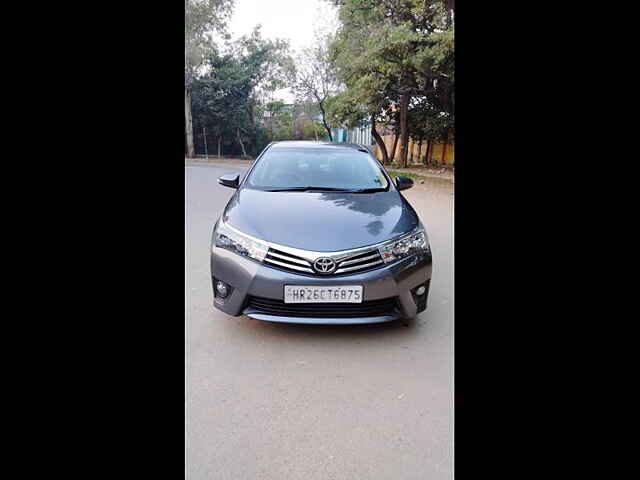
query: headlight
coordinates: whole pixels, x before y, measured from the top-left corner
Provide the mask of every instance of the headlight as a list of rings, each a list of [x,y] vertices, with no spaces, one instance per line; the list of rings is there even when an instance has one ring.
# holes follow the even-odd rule
[[[429,245],[426,233],[422,227],[418,227],[415,231],[404,237],[388,242],[379,248],[379,251],[385,263],[391,263],[398,260],[419,252],[429,252]]]
[[[216,247],[223,248],[245,257],[249,257],[258,261],[262,262],[268,251],[268,246],[260,241],[242,233],[232,227],[223,223],[221,218],[214,234],[214,243]]]

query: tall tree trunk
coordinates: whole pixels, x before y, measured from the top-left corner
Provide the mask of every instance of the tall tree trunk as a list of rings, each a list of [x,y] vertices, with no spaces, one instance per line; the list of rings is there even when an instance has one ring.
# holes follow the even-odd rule
[[[444,166],[446,157],[445,158],[446,152],[447,143],[445,139],[445,141],[443,141],[442,153],[441,160],[442,166],[443,164]]]
[[[422,150],[422,141],[421,139],[418,143],[418,149],[417,160],[419,164],[421,156]]]
[[[316,94],[314,94],[315,97],[318,104],[318,106],[321,112],[322,120],[323,125],[328,134],[329,138],[330,141],[333,142],[333,138],[330,127],[328,125],[326,119],[326,113],[324,107],[324,100],[320,99],[320,97]]]
[[[384,165],[388,163],[388,156],[386,146],[383,140],[377,131],[375,127],[375,117],[373,114],[371,117],[371,133],[381,151],[383,159],[382,163]]]
[[[257,145],[257,130],[255,127],[255,117],[254,104],[255,102],[253,98],[248,98],[248,112],[250,124],[251,132],[249,144],[251,148],[253,156],[257,156],[257,151],[256,153]]]
[[[453,22],[454,2],[453,0],[445,0],[446,16],[445,25],[448,30],[451,27]]]
[[[244,158],[245,157],[247,156],[245,148],[241,138],[240,131],[239,127],[237,130],[237,138],[242,150]]]
[[[416,144],[414,139],[410,137],[409,140],[409,149],[408,160],[409,160],[408,164],[413,164],[414,162],[415,148]]]
[[[190,87],[185,87],[185,124],[186,146],[186,155],[189,159],[195,157],[195,153],[193,133],[193,128],[191,106],[191,91]]]
[[[203,127],[203,140],[205,155],[205,157],[208,161],[208,147],[207,143],[206,130],[204,126]]]
[[[429,140],[427,140],[427,145],[424,162],[425,166],[428,166],[429,164],[429,156],[431,148],[431,143],[433,143]]]
[[[329,138],[330,141],[333,142],[333,138],[332,135],[331,130],[326,121],[326,113],[323,106],[323,102],[321,102],[318,98],[318,104],[321,111],[322,119],[322,123],[328,134]]]
[[[219,136],[218,143],[218,156],[220,159],[221,155],[221,146],[222,136]]]
[[[402,169],[407,167],[408,141],[409,137],[408,124],[408,115],[409,93],[403,93],[401,98],[400,107],[400,125],[401,147],[401,156],[400,161]]]
[[[395,132],[394,139],[394,141],[390,157],[389,158],[391,163],[394,161],[396,150],[397,145],[399,136],[398,132]]]

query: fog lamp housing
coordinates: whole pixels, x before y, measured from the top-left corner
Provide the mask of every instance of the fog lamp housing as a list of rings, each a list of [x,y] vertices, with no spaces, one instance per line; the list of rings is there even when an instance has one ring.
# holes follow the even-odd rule
[[[424,283],[418,286],[411,290],[412,295],[417,307],[417,314],[425,310],[426,310],[429,290],[430,284],[430,279]]]
[[[215,299],[220,302],[223,301],[231,295],[233,291],[233,287],[225,282],[218,279],[212,276],[213,291]]]
[[[216,284],[216,292],[220,297],[225,298],[226,298],[229,292],[228,293],[228,288],[226,284],[225,283],[221,281],[217,281]]]

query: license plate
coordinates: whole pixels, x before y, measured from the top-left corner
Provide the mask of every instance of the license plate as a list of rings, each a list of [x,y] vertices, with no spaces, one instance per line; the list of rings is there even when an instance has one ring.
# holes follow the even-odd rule
[[[284,303],[361,303],[363,300],[363,286],[359,285],[355,286],[301,286],[285,285],[284,292]]]

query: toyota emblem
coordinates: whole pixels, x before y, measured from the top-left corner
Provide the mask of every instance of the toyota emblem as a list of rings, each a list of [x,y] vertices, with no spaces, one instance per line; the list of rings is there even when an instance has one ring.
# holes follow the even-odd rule
[[[336,265],[334,260],[328,257],[323,257],[316,259],[313,265],[315,270],[319,273],[326,274],[332,273],[336,269]]]

